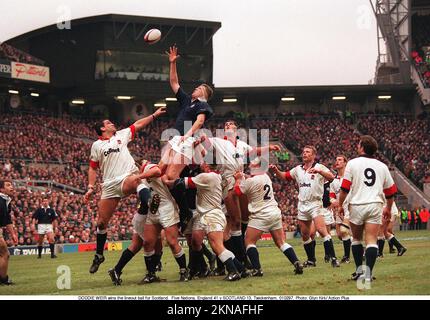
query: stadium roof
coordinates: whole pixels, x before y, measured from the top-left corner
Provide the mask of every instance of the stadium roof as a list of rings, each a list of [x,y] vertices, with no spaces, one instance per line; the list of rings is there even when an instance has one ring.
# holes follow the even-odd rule
[[[294,96],[295,97],[301,97],[307,100],[313,100],[336,95],[343,95],[348,97],[365,98],[369,96],[384,95],[388,95],[409,97],[416,93],[415,85],[411,84],[378,84],[376,85],[337,85],[305,86],[262,87],[235,87],[215,88],[215,98],[218,102],[224,98],[246,98],[253,102],[271,101],[273,102],[278,101],[282,97]]]
[[[125,24],[129,23],[134,24],[142,24],[146,25],[148,30],[152,27],[173,27],[182,27],[203,28],[212,30],[212,36],[221,27],[221,23],[219,22],[196,20],[177,19],[157,17],[152,17],[116,14],[106,14],[102,15],[88,17],[71,20],[72,25],[80,25],[97,23],[102,22],[122,23]],[[57,30],[57,24],[54,24],[34,30],[15,37],[8,40],[5,42],[15,42],[20,41],[42,34]]]

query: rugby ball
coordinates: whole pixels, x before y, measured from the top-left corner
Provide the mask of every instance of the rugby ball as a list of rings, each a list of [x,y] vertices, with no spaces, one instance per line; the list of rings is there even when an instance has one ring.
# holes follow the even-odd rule
[[[161,31],[158,29],[151,29],[145,34],[144,38],[145,42],[146,42],[149,44],[153,44],[157,42],[161,39]]]

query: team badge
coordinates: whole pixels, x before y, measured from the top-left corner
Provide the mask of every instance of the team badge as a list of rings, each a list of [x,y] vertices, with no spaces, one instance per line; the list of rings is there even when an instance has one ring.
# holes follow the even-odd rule
[[[117,143],[120,144],[122,143],[121,140],[117,140]]]
[[[311,175],[311,179],[314,180],[315,176],[316,175]]]

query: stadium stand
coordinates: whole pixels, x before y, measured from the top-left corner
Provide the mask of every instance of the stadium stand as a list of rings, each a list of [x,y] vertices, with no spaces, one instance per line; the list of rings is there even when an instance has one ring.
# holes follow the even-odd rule
[[[16,181],[25,180],[20,186],[13,202],[13,214],[18,230],[20,244],[36,244],[31,216],[43,198],[47,196],[52,206],[60,216],[59,224],[55,231],[56,241],[60,243],[95,241],[96,200],[85,206],[82,201],[82,194],[67,188],[85,190],[87,182],[87,165],[91,144],[97,137],[92,128],[95,119],[56,118],[43,115],[27,117],[17,114],[7,114],[0,119],[0,132],[4,138],[0,143],[0,173],[3,178],[10,178]],[[331,169],[336,155],[343,154],[350,158],[355,157],[355,149],[361,132],[374,135],[379,141],[383,154],[401,169],[407,176],[420,185],[429,173],[430,138],[428,119],[414,120],[401,115],[390,114],[382,115],[369,114],[358,116],[358,124],[355,128],[350,118],[346,119],[338,114],[317,114],[299,115],[283,114],[274,119],[257,119],[251,116],[250,127],[259,129],[271,128],[271,139],[278,139],[298,156],[306,143],[318,146],[319,160]],[[130,145],[130,150],[137,160],[148,159],[155,163],[159,160],[162,143],[160,139],[162,131],[173,126],[172,120],[154,122],[143,130]],[[285,231],[297,231],[297,191],[294,184],[282,182],[274,178],[274,191],[283,215]],[[132,230],[131,221],[137,205],[135,196],[122,201],[112,222],[107,240],[119,240],[130,239]],[[222,123],[228,116],[210,121],[209,127],[213,132],[217,128],[222,128]],[[298,164],[294,159],[279,162],[281,170],[287,170]],[[51,181],[51,184],[38,184],[37,181]],[[58,184],[68,187],[59,188]],[[121,129],[129,124],[122,124]]]

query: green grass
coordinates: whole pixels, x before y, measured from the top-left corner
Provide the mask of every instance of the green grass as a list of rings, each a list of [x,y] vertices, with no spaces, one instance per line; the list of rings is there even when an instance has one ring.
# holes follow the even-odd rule
[[[144,277],[144,267],[143,256],[140,252],[124,269],[122,286],[114,288],[107,273],[108,269],[115,265],[121,252],[105,252],[106,260],[96,274],[91,275],[88,271],[93,256],[92,252],[61,254],[54,261],[47,256],[37,260],[35,256],[12,256],[10,260],[9,275],[17,285],[8,287],[0,286],[0,295],[145,295],[357,295],[430,295],[430,278],[428,274],[430,267],[430,231],[416,231],[414,232],[398,232],[397,237],[409,249],[402,258],[388,252],[388,243],[385,247],[385,258],[378,260],[374,272],[377,280],[373,282],[371,290],[359,291],[355,282],[347,280],[354,269],[353,263],[334,269],[323,261],[323,246],[319,239],[317,247],[317,268],[306,269],[303,275],[295,276],[291,265],[279,250],[267,242],[260,241],[260,257],[264,273],[263,278],[249,278],[231,283],[223,281],[221,277],[214,277],[182,283],[178,282],[178,268],[168,248],[164,248],[163,270],[159,275],[168,281],[141,286],[137,284]],[[57,268],[60,264],[69,266],[72,274],[71,290],[57,290]],[[300,241],[295,239],[291,241],[301,261],[306,257]],[[342,256],[343,248],[341,242],[336,240],[335,245],[338,256]]]

